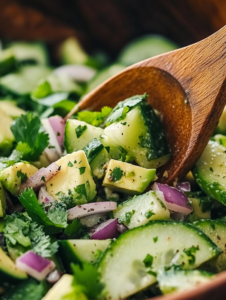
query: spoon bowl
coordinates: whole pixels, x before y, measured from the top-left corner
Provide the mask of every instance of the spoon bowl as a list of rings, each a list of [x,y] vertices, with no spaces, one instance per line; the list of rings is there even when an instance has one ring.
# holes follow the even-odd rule
[[[170,161],[165,165],[158,169],[159,181],[170,184],[186,175],[201,155],[211,136],[215,128],[226,103],[226,26],[211,36],[202,41],[187,47],[163,54],[140,62],[127,68],[120,73],[105,82],[84,97],[80,103],[72,110],[66,118],[69,117],[77,111],[86,109],[93,110],[99,110],[105,105],[113,107],[119,102],[133,95],[146,93],[149,95],[148,102],[161,113],[163,124],[172,155]]]

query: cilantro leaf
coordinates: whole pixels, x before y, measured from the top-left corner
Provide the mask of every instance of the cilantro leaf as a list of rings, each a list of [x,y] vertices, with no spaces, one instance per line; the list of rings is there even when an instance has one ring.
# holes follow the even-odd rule
[[[80,175],[84,174],[85,172],[86,167],[80,167],[79,169]]]
[[[68,167],[73,167],[73,165],[70,161],[68,163]]]
[[[75,131],[77,138],[80,138],[82,135],[87,129],[87,125],[81,126],[80,124],[75,130]]]
[[[21,178],[21,183],[27,182],[26,181],[28,178],[26,173],[24,173],[20,170],[18,171],[17,172],[17,177],[20,178]]]
[[[106,106],[102,108],[101,112],[97,112],[85,111],[78,112],[77,117],[78,120],[83,121],[94,126],[98,126],[104,123],[105,118],[111,113],[112,109],[112,108]]]
[[[71,266],[73,273],[74,277],[73,282],[73,286],[79,286],[82,288],[83,292],[87,297],[90,300],[96,300],[100,298],[102,290],[103,290],[104,286],[100,281],[99,279],[99,275],[98,271],[96,267],[89,263],[83,261],[82,266],[81,266],[73,264]]]
[[[66,219],[67,211],[66,205],[62,203],[57,204],[57,200],[55,204],[51,206],[47,214],[43,209],[41,205],[40,205],[38,201],[35,192],[30,187],[29,189],[25,189],[20,195],[19,199],[22,204],[26,210],[29,216],[32,220],[45,227],[52,227],[65,228],[67,225]]]
[[[151,210],[150,210],[146,212],[145,213],[145,217],[148,219],[152,217],[152,216],[156,214]]]
[[[119,180],[120,180],[123,175],[123,169],[122,171],[119,167],[115,167],[112,172],[110,176],[112,177],[112,181],[115,182]]]
[[[60,191],[56,195],[61,201],[65,203],[68,209],[74,207],[74,206],[83,204],[87,203],[87,199],[86,184],[81,184],[74,188],[74,190],[68,190],[68,195]]]
[[[195,262],[196,257],[195,256],[194,254],[199,250],[199,247],[191,246],[193,247],[188,248],[182,251],[189,257],[189,260],[188,261],[190,265],[194,264]]]
[[[44,150],[48,145],[49,137],[42,129],[42,125],[40,120],[38,116],[31,112],[26,113],[28,114],[23,115],[15,120],[11,126],[11,130],[14,136],[17,143],[16,150],[21,153],[21,158],[26,160],[33,161],[38,160],[40,156]]]

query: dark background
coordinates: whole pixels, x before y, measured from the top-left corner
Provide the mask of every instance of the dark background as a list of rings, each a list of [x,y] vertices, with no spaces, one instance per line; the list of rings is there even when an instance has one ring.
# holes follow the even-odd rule
[[[121,48],[131,40],[143,34],[150,33],[159,33],[177,42],[180,46],[184,46],[202,39],[211,34],[226,24],[226,0],[16,0],[0,0],[0,38],[6,39],[45,40],[53,45],[59,43],[67,37],[74,35],[78,37],[87,51],[91,53],[94,48],[100,48],[107,51],[115,56]]]

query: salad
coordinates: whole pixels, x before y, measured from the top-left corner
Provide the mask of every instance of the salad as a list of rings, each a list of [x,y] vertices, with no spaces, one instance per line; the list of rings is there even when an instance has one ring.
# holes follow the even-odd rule
[[[103,81],[128,65],[145,58],[175,48],[173,44],[159,37],[145,37],[126,47],[112,66],[106,67],[106,57],[102,55],[89,56],[75,39],[69,39],[60,46],[61,67],[52,67],[44,44],[17,42],[5,44],[0,54],[0,252],[0,299],[7,300],[31,299],[36,300],[94,300],[145,299],[164,294],[184,291],[210,281],[220,272],[226,269],[225,239],[226,221],[226,110],[222,114],[215,132],[197,163],[185,178],[174,181],[173,186],[158,182],[158,168],[166,164],[171,155],[160,114],[151,107],[147,100],[151,95],[135,95],[119,103],[113,108],[105,106],[99,112],[89,111],[80,111],[68,119],[64,118],[81,97]],[[167,178],[167,170],[163,176]]]

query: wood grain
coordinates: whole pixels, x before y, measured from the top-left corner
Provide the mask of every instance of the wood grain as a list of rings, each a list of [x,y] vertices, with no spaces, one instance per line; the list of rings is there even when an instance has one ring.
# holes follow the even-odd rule
[[[172,153],[172,157],[168,163],[159,169],[160,181],[172,184],[175,179],[179,179],[186,175],[200,156],[212,134],[226,103],[226,26],[218,32],[206,39],[196,44],[146,60],[136,64],[124,70],[119,74],[104,83],[90,93],[78,104],[80,109],[100,110],[102,106],[107,105],[113,107],[119,102],[133,95],[145,93],[149,94],[148,101],[155,108],[159,110],[163,117],[163,124]],[[168,172],[169,176],[166,180],[161,176],[166,169]]]

